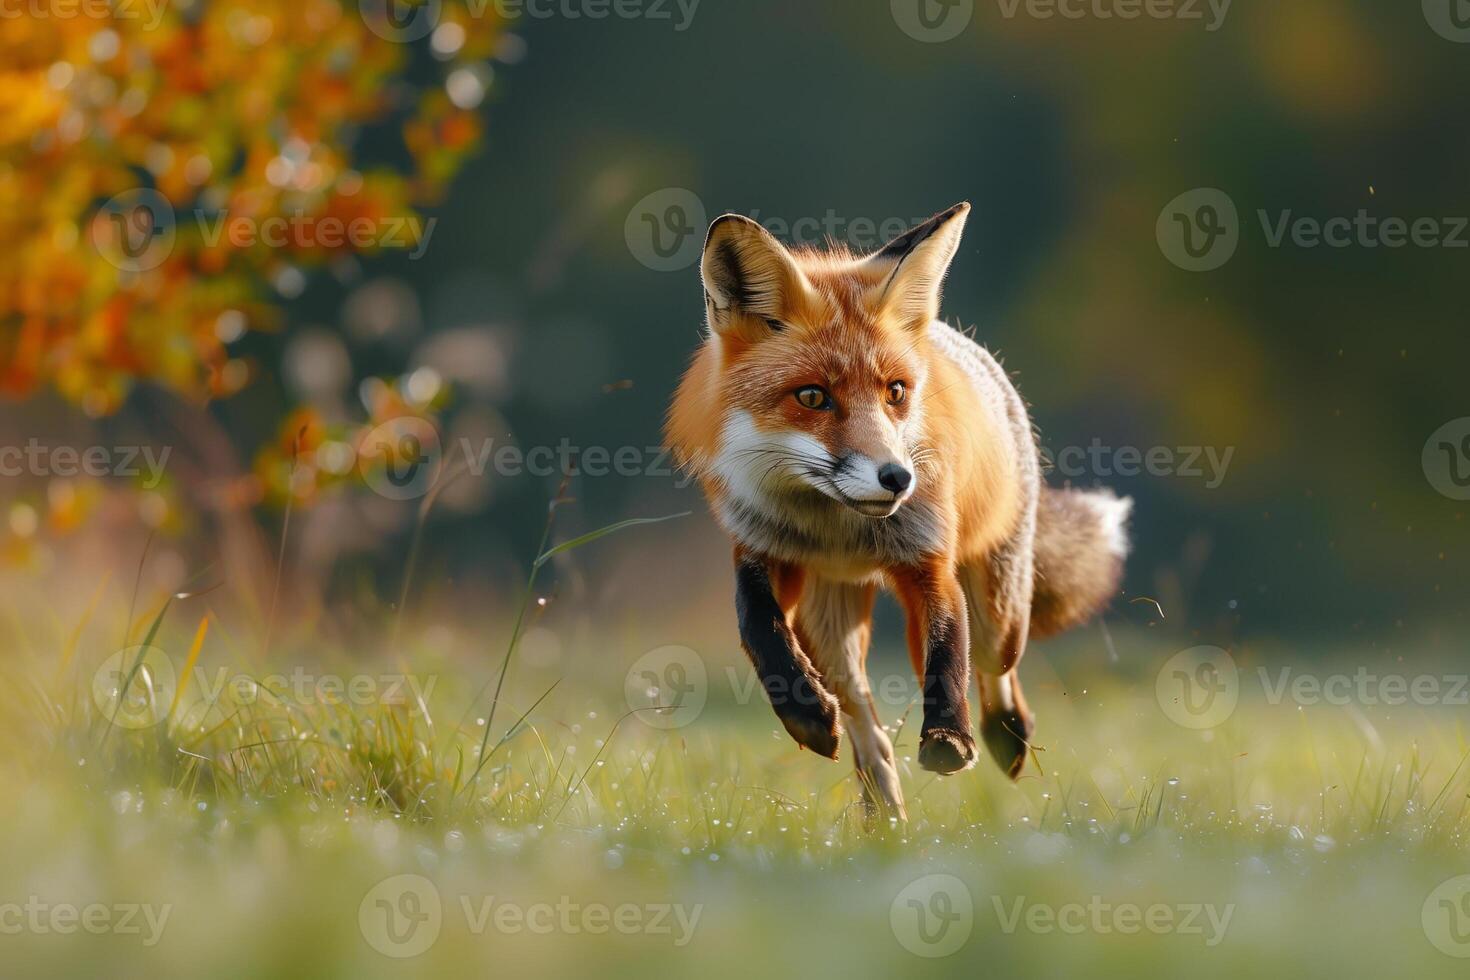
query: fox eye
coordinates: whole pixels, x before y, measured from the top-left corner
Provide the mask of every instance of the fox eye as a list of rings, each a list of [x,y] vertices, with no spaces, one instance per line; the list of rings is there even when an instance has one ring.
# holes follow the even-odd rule
[[[888,388],[888,400],[891,405],[897,405],[903,402],[906,396],[907,387],[903,381],[895,381],[890,384]]]
[[[829,393],[819,386],[805,386],[795,391],[795,396],[798,402],[804,407],[811,410],[825,410],[831,407],[831,399]]]

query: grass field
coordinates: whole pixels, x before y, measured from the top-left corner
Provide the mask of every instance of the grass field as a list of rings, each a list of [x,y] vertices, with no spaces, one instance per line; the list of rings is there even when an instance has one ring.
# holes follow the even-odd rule
[[[1150,635],[1116,636],[1117,662],[1103,654],[1097,631],[1027,657],[1023,672],[1040,720],[1033,761],[1015,786],[990,768],[939,780],[914,766],[913,688],[896,658],[872,666],[882,715],[895,728],[911,819],[905,826],[866,818],[848,761],[833,765],[791,746],[735,656],[595,646],[565,650],[556,669],[536,661],[534,636],[513,656],[492,718],[500,657],[446,655],[442,629],[405,627],[402,661],[378,662],[285,626],[264,655],[214,622],[200,636],[198,602],[133,616],[131,642],[150,639],[165,663],[110,653],[127,624],[125,608],[39,626],[10,604],[1,773],[10,798],[0,810],[0,944],[8,976],[372,977],[543,972],[874,975],[1147,973],[1232,977],[1254,968],[1305,976],[1462,974],[1469,949],[1465,832],[1470,789],[1463,711],[1443,688],[1436,703],[1303,702],[1242,653],[1234,709],[1185,728],[1166,693],[1174,649]],[[667,710],[632,712],[644,696]]]

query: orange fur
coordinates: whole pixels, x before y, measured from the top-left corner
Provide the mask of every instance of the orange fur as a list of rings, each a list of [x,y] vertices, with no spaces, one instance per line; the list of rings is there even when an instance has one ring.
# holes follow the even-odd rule
[[[790,677],[812,665],[837,692],[864,784],[901,813],[888,740],[876,723],[865,682],[852,686],[866,652],[872,586],[882,583],[895,590],[907,614],[910,654],[925,691],[925,723],[919,761],[938,772],[952,772],[974,761],[967,694],[970,657],[981,674],[982,734],[1004,770],[1019,772],[1032,723],[1014,672],[1033,626],[1048,633],[1078,623],[1106,602],[1118,585],[1127,502],[1095,494],[1061,494],[1043,488],[1030,416],[1003,369],[981,348],[936,320],[941,284],[958,247],[968,204],[940,214],[873,255],[786,249],[755,223],[729,215],[712,225],[702,264],[709,332],[675,394],[665,434],[678,460],[698,477],[716,517],[737,542],[737,564],[757,561],[766,571],[741,575],[740,608],[770,609],[772,600],[795,633],[772,635],[761,622],[741,625],[757,668]],[[828,755],[835,723],[825,702],[803,708],[772,701],[793,737]]]

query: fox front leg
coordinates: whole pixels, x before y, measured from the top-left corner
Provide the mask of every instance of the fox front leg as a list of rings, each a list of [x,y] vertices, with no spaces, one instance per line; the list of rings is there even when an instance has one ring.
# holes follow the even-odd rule
[[[937,562],[891,572],[895,589],[906,612],[909,653],[921,687],[924,711],[918,758],[923,769],[948,775],[972,767],[976,759],[976,742],[971,731],[968,692],[970,682],[969,627],[964,595],[954,569]]]
[[[780,721],[798,744],[835,761],[838,753],[838,702],[822,685],[818,673],[801,648],[787,616],[802,591],[800,570],[769,562],[755,555],[736,551],[736,607],[743,646]]]

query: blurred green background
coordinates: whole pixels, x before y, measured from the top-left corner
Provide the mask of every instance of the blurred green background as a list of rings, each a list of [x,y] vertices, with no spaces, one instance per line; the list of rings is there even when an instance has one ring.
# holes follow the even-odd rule
[[[1434,219],[1445,236],[1470,209],[1465,143],[1454,96],[1470,81],[1470,54],[1434,6],[1337,0],[1167,7],[1191,16],[1104,18],[1111,5],[1065,5],[1082,16],[1035,16],[1050,6],[924,1],[940,42],[905,2],[704,3],[656,7],[668,17],[573,17],[551,4],[515,19],[482,106],[487,140],[451,185],[423,254],[387,253],[312,273],[299,295],[281,299],[282,330],[247,335],[238,347],[266,367],[255,385],[209,409],[245,458],[273,439],[291,407],[314,406],[329,418],[352,413],[361,379],[431,366],[452,383],[445,438],[605,448],[656,446],[667,400],[699,337],[701,305],[695,256],[704,221],[728,210],[752,214],[788,239],[816,245],[826,234],[869,248],[890,231],[965,198],[976,210],[948,287],[944,315],[975,330],[1017,376],[1049,449],[1167,450],[1172,472],[1120,475],[1115,453],[1052,477],[1112,486],[1138,500],[1127,596],[1157,598],[1170,626],[1220,644],[1270,638],[1450,651],[1465,620],[1465,503],[1438,491],[1424,464],[1427,439],[1466,409],[1465,248],[1272,245],[1270,230],[1282,217]],[[694,510],[697,516],[598,551],[587,594],[625,612],[631,603],[716,609],[728,590],[725,548],[695,489],[668,475],[575,479],[562,532],[622,518]],[[557,478],[490,474],[451,488],[429,522],[424,587],[505,587],[518,580]],[[336,590],[392,591],[411,535],[413,509],[342,497],[304,514],[301,572]],[[1238,250],[1212,272],[1188,272],[1171,261],[1157,234],[1171,202],[1200,187],[1223,190],[1238,210]],[[159,435],[160,409],[144,390],[108,426]],[[55,404],[17,406],[16,432],[54,424]],[[366,128],[361,157],[392,161],[397,142]],[[417,48],[407,77],[433,82],[434,61]],[[1156,624],[1152,605],[1122,603],[1116,617]]]
[[[682,268],[658,272],[639,261],[629,214],[640,205],[662,222],[672,187],[692,190],[708,216],[742,211],[813,244],[826,232],[871,247],[876,226],[925,216],[963,198],[977,208],[948,286],[944,311],[1002,354],[1034,409],[1044,445],[1234,450],[1222,482],[1180,474],[1123,476],[1089,465],[1075,482],[1108,484],[1138,499],[1129,594],[1159,597],[1169,618],[1218,642],[1276,634],[1298,639],[1353,635],[1392,647],[1450,648],[1465,616],[1464,504],[1435,491],[1420,460],[1427,438],[1466,409],[1465,249],[1272,246],[1256,212],[1297,217],[1449,218],[1470,214],[1466,132],[1452,97],[1470,81],[1470,49],[1437,35],[1416,5],[1319,0],[1233,5],[1222,23],[1201,3],[1202,20],[1038,19],[984,2],[954,40],[931,44],[905,34],[888,3],[823,0],[791,4],[705,1],[682,32],[673,21],[523,19],[527,57],[497,76],[486,152],[459,177],[424,259],[386,258],[376,267],[410,284],[422,312],[417,324],[351,355],[358,370],[382,370],[453,329],[489,328],[505,358],[491,393],[456,406],[463,425],[489,404],[521,444],[654,445],[669,394],[697,339],[702,303],[692,253]],[[1162,209],[1182,192],[1217,187],[1234,199],[1243,225],[1235,257],[1213,272],[1186,272],[1167,260],[1154,234]],[[551,482],[523,479],[496,486],[493,506],[437,525],[442,542],[470,562],[491,542],[529,551]],[[589,522],[700,507],[697,491],[664,479],[606,477],[574,485]],[[665,535],[714,566],[669,578],[684,589],[726,585],[718,544],[702,515]],[[319,283],[290,312],[300,324],[340,320],[342,290]],[[230,417],[288,393],[264,388],[223,409]]]

